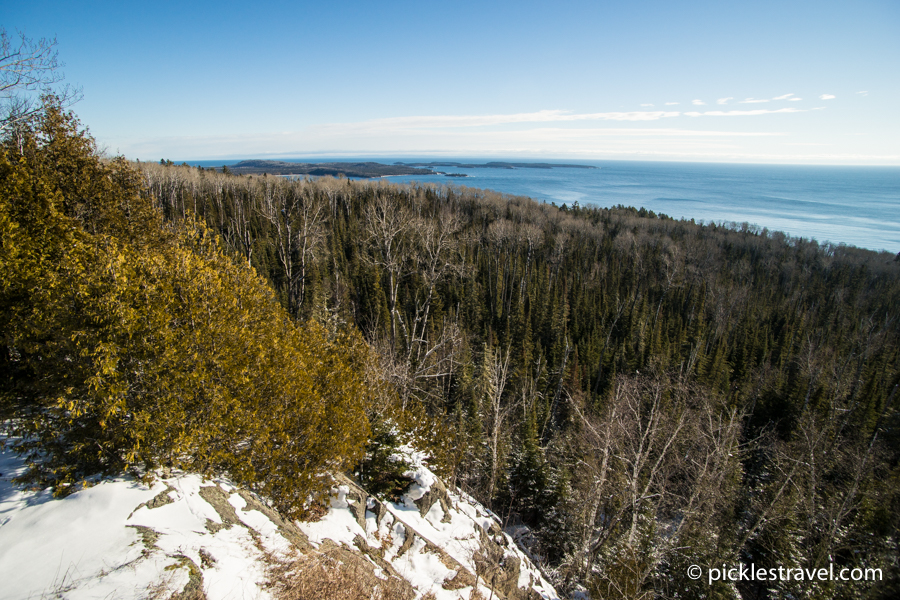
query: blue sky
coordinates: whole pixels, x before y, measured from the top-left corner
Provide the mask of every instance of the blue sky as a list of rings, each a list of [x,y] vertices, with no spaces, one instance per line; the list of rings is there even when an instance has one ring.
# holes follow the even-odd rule
[[[608,159],[900,165],[900,3],[895,0],[738,2],[580,2],[400,2],[47,2],[4,2],[0,25],[34,38],[56,36],[67,82],[83,86],[84,98],[74,109],[102,145],[129,158],[182,160],[249,157],[453,156],[566,159]]]

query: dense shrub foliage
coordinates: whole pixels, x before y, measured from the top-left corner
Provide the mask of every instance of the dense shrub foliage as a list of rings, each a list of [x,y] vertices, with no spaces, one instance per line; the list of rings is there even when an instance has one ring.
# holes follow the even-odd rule
[[[285,512],[296,513],[327,483],[328,471],[354,464],[367,437],[366,400],[369,350],[358,333],[314,324],[297,327],[252,268],[231,259],[219,247],[216,234],[190,219],[164,225],[161,215],[140,193],[141,177],[124,160],[100,161],[90,137],[79,131],[77,121],[50,105],[40,118],[17,129],[5,139],[0,162],[0,321],[3,416],[32,461],[30,478],[54,485],[59,492],[90,474],[172,467],[227,474],[268,496]]]

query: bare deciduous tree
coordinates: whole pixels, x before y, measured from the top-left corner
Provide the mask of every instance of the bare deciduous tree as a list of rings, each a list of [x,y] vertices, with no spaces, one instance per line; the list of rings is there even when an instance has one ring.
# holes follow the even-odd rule
[[[490,470],[488,483],[487,498],[493,498],[503,461],[502,450],[502,445],[506,422],[514,407],[512,403],[503,401],[504,392],[508,381],[510,353],[509,348],[505,351],[495,352],[491,347],[486,347],[483,361],[482,394],[486,404],[487,414],[488,443],[490,456]]]
[[[385,270],[388,276],[388,307],[391,317],[391,347],[396,348],[399,324],[399,314],[397,304],[400,283],[409,255],[411,219],[405,207],[397,205],[395,198],[388,194],[380,193],[376,188],[374,200],[365,206],[365,225],[369,243],[372,248],[373,262]]]
[[[288,307],[290,314],[297,314],[305,299],[305,294],[308,281],[308,273],[316,252],[325,239],[324,222],[326,207],[317,194],[305,193],[297,186],[283,180],[265,181],[264,203],[262,208],[263,214],[275,230],[274,240],[276,245],[276,253],[284,271],[288,294]]]
[[[582,507],[577,520],[578,539],[569,560],[569,568],[578,579],[599,573],[604,590],[630,590],[638,598],[662,565],[672,563],[687,547],[698,557],[704,554],[697,541],[716,539],[709,533],[708,520],[728,507],[732,487],[738,481],[742,413],[727,407],[709,392],[679,377],[655,374],[619,378],[603,411],[593,416],[572,397],[569,404],[581,425],[582,458],[579,462],[581,476],[575,491]]]
[[[26,37],[24,33],[18,32],[18,42],[4,28],[0,27],[0,127],[5,129],[36,114],[41,110],[40,104],[30,94],[34,92],[41,94],[51,94],[54,90],[54,85],[60,83],[64,78],[59,69],[64,65],[58,60],[57,40],[43,38],[36,40]],[[58,104],[62,106],[69,106],[81,98],[81,90],[69,85],[55,90]]]

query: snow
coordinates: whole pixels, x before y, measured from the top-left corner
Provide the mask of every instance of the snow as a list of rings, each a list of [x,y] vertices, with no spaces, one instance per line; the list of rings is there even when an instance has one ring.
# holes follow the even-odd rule
[[[200,489],[214,484],[197,475],[185,474],[159,480],[150,487],[126,477],[107,480],[63,498],[55,498],[47,491],[31,492],[18,489],[10,481],[25,468],[8,448],[0,452],[0,579],[3,583],[2,598],[12,600],[54,596],[70,599],[117,598],[145,598],[154,589],[182,590],[190,578],[189,558],[203,575],[204,588],[209,600],[270,597],[262,587],[265,577],[263,553],[257,548],[254,537],[258,537],[266,551],[285,552],[291,547],[272,522],[258,511],[235,511],[247,527],[234,526],[213,532],[206,528],[207,520],[220,524],[224,523],[217,510],[200,496]],[[168,489],[171,502],[151,509],[146,504]],[[236,492],[228,500],[237,509],[247,504]],[[143,532],[155,533],[155,541],[145,540]],[[226,483],[223,490],[235,488]]]
[[[354,548],[354,541],[357,535],[366,540],[367,535],[349,509],[349,503],[346,497],[349,491],[348,486],[339,486],[335,489],[336,495],[330,500],[331,508],[318,522],[297,522],[298,527],[306,534],[313,546],[318,546],[328,539]]]
[[[427,468],[426,463],[429,457],[426,453],[420,452],[408,445],[403,445],[398,448],[397,452],[393,453],[390,458],[394,461],[404,461],[411,465],[411,469],[404,472],[403,475],[415,480],[405,495],[412,501],[420,500],[427,493],[437,480],[436,476]]]
[[[0,580],[4,581],[4,597],[15,598],[50,593],[55,589],[90,581],[99,573],[109,573],[104,579],[114,581],[121,569],[128,569],[141,556],[140,537],[135,529],[123,526],[135,505],[152,499],[164,487],[152,490],[121,478],[108,486],[99,486],[76,492],[64,502],[54,499],[48,491],[33,493],[17,490],[9,480],[24,470],[22,464],[15,459],[9,449],[5,449],[0,461],[0,535]],[[96,583],[94,592],[102,597],[105,586]]]
[[[99,598],[138,599],[162,589],[165,597],[183,589],[199,571],[208,600],[266,599],[271,596],[265,588],[268,559],[286,557],[295,550],[276,524],[247,500],[249,496],[224,478],[209,481],[196,474],[182,473],[159,479],[149,487],[128,477],[105,480],[60,499],[44,491],[24,491],[11,484],[11,479],[24,470],[21,460],[8,449],[0,451],[0,594],[4,600],[32,599],[51,596],[75,600]],[[486,536],[495,540],[506,558],[519,559],[518,586],[535,588],[545,600],[558,599],[554,590],[510,536],[501,531],[498,517],[461,492],[446,491],[426,465],[427,455],[403,446],[397,456],[411,466],[406,475],[415,481],[398,502],[382,503],[367,497],[362,523],[356,518],[365,493],[347,480],[333,488],[328,511],[318,521],[295,523],[315,548],[329,540],[357,551],[356,542],[362,540],[396,572],[411,582],[420,598],[431,591],[438,600],[469,599],[472,585],[449,591],[442,585],[460,575],[458,582],[474,582],[475,558]],[[377,577],[387,579],[386,564],[366,555]],[[430,491],[436,500],[430,507],[417,505]],[[481,593],[489,598],[491,590],[478,580]]]
[[[259,511],[246,509],[247,503],[245,499],[235,493],[229,497],[229,503],[234,506],[239,519],[250,528],[259,534],[259,538],[267,552],[275,554],[288,554],[293,547],[279,532],[278,527],[266,515]]]

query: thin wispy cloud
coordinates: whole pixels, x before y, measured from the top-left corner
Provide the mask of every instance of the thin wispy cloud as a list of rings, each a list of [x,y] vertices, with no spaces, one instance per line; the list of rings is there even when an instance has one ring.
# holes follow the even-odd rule
[[[859,91],[855,93],[863,96],[867,96],[868,95],[868,91]]]
[[[430,129],[484,127],[509,124],[590,121],[651,121],[680,116],[678,111],[645,111],[586,113],[575,113],[559,110],[544,110],[530,113],[461,116],[456,115],[418,116],[385,118],[353,123],[337,123],[315,126],[315,130],[346,131],[392,131],[414,129]]]
[[[659,110],[583,113],[561,110],[544,110],[525,113],[474,115],[426,115],[383,118],[364,121],[311,125],[300,130],[239,136],[155,139],[136,144],[110,139],[114,146],[134,156],[145,157],[172,154],[164,148],[179,147],[183,158],[223,156],[227,153],[247,157],[254,155],[309,156],[354,155],[358,156],[431,154],[468,155],[496,153],[510,155],[526,153],[551,155],[578,152],[588,155],[599,155],[604,153],[689,152],[719,156],[733,149],[747,149],[766,140],[792,133],[756,127],[751,131],[717,130],[700,130],[682,126],[667,127],[662,124],[686,123],[685,118],[719,117],[718,122],[727,117],[759,118],[764,123],[765,115],[804,112],[801,108],[674,111]]]
[[[586,117],[561,110],[544,110],[528,113],[481,115],[443,115],[392,117],[352,123],[335,123],[319,126],[325,128],[382,129],[386,128],[395,129],[422,128],[470,127],[489,126],[503,124],[545,122],[565,120],[579,120]],[[620,115],[636,113],[608,113]]]
[[[664,128],[621,129],[599,128],[568,129],[558,128],[541,128],[518,133],[526,133],[551,134],[569,137],[607,136],[612,137],[761,137],[784,136],[784,132],[748,132],[696,130]]]
[[[786,154],[776,151],[760,152],[757,147],[744,145],[744,141],[771,139],[779,147],[788,148],[778,138],[786,133],[713,132],[678,129],[598,129],[541,128],[527,131],[490,132],[473,129],[453,131],[437,140],[425,132],[407,132],[388,140],[377,137],[326,139],[310,136],[308,131],[283,134],[237,136],[159,137],[121,148],[129,155],[150,157],[171,155],[173,144],[180,148],[179,159],[310,157],[419,156],[460,156],[475,152],[483,156],[495,155],[499,157],[528,156],[537,158],[551,156],[616,157],[620,156],[750,161],[759,160],[863,161],[898,162],[900,155],[887,155],[815,152]]]
[[[795,95],[792,93],[787,93],[789,94],[784,94],[784,95],[773,98],[773,100],[785,100],[790,98]]]
[[[835,96],[831,94],[823,94],[819,96],[819,99],[824,100],[828,100],[833,99],[837,96]]]
[[[231,154],[243,156],[309,156],[435,154],[459,155],[474,152],[489,154],[572,153],[596,154],[626,152],[643,153],[649,151],[677,152],[689,148],[715,155],[727,148],[736,148],[740,140],[771,138],[786,135],[782,132],[711,131],[671,128],[598,128],[537,127],[523,130],[490,131],[475,128],[453,129],[436,133],[425,130],[406,130],[387,137],[375,132],[345,132],[340,135],[311,128],[296,132],[233,136],[194,136],[155,138],[125,147],[130,155],[145,156],[167,155],[167,149],[175,145],[182,149],[182,158],[225,156]]]
[[[546,110],[529,113],[482,115],[446,115],[399,117],[385,118],[353,123],[333,123],[314,126],[309,129],[322,134],[343,135],[353,133],[362,134],[391,133],[416,130],[429,131],[466,128],[482,128],[516,124],[595,121],[646,122],[675,118],[681,116],[751,116],[780,113],[805,112],[795,108],[771,109],[692,112],[666,111],[647,111],[580,113],[558,110]]]
[[[722,105],[726,105],[729,101],[735,99],[732,97],[724,97],[726,98],[721,98],[717,100],[717,104]]]
[[[788,100],[793,102],[796,101],[800,101],[803,99],[799,97],[793,97]]]
[[[706,104],[704,101],[697,99],[696,99],[692,101],[692,104],[698,106],[702,106]]]
[[[767,99],[760,99],[748,98],[744,100],[738,103],[745,104],[766,103],[770,101]]]
[[[642,107],[654,107],[654,104],[650,103],[645,103],[640,105]]]
[[[767,109],[745,110],[717,111],[691,112],[685,112],[684,115],[692,117],[709,116],[755,116],[767,114],[788,113],[806,112],[804,110],[793,108],[783,108],[781,109]]]
[[[634,112],[621,112],[599,113],[584,114],[566,115],[555,120],[562,121],[597,120],[624,121],[651,121],[666,118],[677,117],[680,113],[676,111],[638,111]]]

